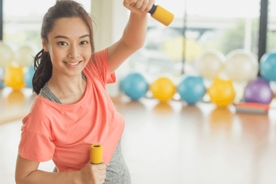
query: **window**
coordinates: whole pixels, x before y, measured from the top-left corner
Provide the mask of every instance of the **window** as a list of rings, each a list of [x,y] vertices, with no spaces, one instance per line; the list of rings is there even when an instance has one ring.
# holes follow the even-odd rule
[[[55,2],[55,0],[49,0],[45,1],[39,0],[26,0],[22,1],[14,0],[3,0],[4,19],[3,34],[3,40],[8,43],[12,46],[17,47],[25,44],[32,45],[40,50],[41,46],[40,31],[43,17],[46,12]],[[91,2],[88,0],[77,0],[77,2],[83,4],[87,11],[90,12]]]
[[[226,55],[230,52],[236,49],[244,49],[249,51],[258,56],[259,21],[260,13],[260,0],[233,0],[229,1],[213,0],[177,0],[173,1],[161,0],[156,0],[156,4],[160,5],[174,13],[175,17],[174,21],[167,28],[151,18],[150,21],[146,43],[144,48],[130,59],[133,67],[142,69],[152,76],[168,73],[179,76],[183,73],[193,72],[194,62],[199,55],[205,51],[212,50],[217,50]]]
[[[276,42],[275,44],[276,36],[276,2],[272,0],[269,1],[268,14],[268,25],[267,42],[267,52],[276,51]]]

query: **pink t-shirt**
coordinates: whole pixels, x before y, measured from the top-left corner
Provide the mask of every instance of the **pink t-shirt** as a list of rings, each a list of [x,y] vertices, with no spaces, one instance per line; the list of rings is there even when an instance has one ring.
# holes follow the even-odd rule
[[[116,78],[114,73],[110,73],[107,58],[107,49],[95,53],[95,62],[90,62],[83,71],[87,79],[87,84],[85,93],[81,100],[74,104],[58,104],[48,100],[41,96],[37,96],[30,112],[23,120],[21,139],[19,146],[19,153],[23,158],[34,161],[39,162],[47,161],[52,159],[60,172],[65,171],[80,170],[89,160],[90,153],[89,153],[91,144],[102,144],[104,149],[103,160],[107,163],[109,163],[122,134],[124,127],[124,121],[121,115],[115,109],[112,101],[108,95],[105,86],[109,83],[115,82]]]

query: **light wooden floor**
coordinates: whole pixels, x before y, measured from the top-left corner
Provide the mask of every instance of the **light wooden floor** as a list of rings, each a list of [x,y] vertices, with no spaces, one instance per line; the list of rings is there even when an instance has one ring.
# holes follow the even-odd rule
[[[268,115],[244,114],[235,113],[234,107],[221,109],[212,104],[204,103],[199,103],[195,106],[186,106],[182,101],[171,101],[167,103],[160,104],[157,100],[151,99],[145,99],[135,102],[131,102],[125,96],[114,100],[115,105],[117,109],[124,117],[126,122],[125,129],[122,139],[122,147],[124,156],[130,170],[133,184],[272,184],[276,183],[276,109],[271,109]],[[4,95],[2,90],[2,99],[0,117],[5,117],[5,121],[0,122],[0,184],[14,184],[14,169],[17,152],[17,146],[20,139],[20,133],[21,121],[11,118],[8,122],[7,113],[19,107],[16,103],[8,105],[5,100],[10,92],[6,91]],[[25,108],[18,117],[26,112],[30,107],[32,96],[27,96],[25,102],[21,102],[21,106]],[[41,168],[50,171],[54,168],[52,162],[42,163]]]

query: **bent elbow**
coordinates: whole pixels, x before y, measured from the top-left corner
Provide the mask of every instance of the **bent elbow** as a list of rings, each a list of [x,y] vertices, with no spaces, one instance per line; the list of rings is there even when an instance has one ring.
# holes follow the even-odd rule
[[[136,42],[135,42],[129,45],[129,48],[132,48],[130,49],[134,51],[134,52],[140,49],[144,46],[144,42],[138,41]]]

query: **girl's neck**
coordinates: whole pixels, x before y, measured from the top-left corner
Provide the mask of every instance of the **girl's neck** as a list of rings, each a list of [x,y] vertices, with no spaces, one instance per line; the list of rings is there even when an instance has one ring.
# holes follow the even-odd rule
[[[60,76],[58,77],[52,76],[48,82],[48,86],[50,89],[55,95],[63,104],[67,104],[74,103],[80,100],[83,95],[84,95],[86,87],[86,82],[82,77],[81,75],[76,77]]]

